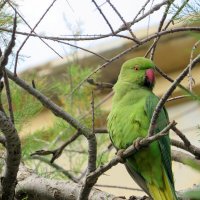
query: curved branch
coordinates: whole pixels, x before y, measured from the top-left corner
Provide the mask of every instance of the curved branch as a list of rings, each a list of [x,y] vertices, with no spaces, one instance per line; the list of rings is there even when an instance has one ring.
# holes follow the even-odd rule
[[[18,184],[16,188],[16,194],[15,196],[17,200],[24,199],[22,198],[28,197],[29,200],[48,200],[61,199],[74,200],[78,199],[79,192],[81,187],[81,185],[75,183],[57,180],[53,180],[41,177],[35,174],[24,166],[20,166],[20,172],[18,176]],[[93,188],[90,194],[89,199],[92,200],[100,200],[98,199],[107,200],[127,200],[119,197],[115,197],[115,196],[99,190]]]
[[[69,114],[62,109],[62,108],[57,105],[52,101],[40,92],[26,83],[26,82],[18,77],[15,76],[11,71],[7,70],[6,70],[8,77],[25,90],[30,94],[39,100],[43,105],[45,107],[51,111],[56,116],[61,118],[67,122],[71,125],[76,129],[80,131],[85,137],[87,137],[91,134],[91,130],[83,125],[78,120],[74,118]]]
[[[200,158],[200,148],[197,147],[191,144],[188,146],[185,145],[185,143],[177,140],[171,139],[171,143],[172,145],[184,150],[189,152],[198,158]]]
[[[200,160],[195,159],[195,157],[190,155],[186,153],[184,153],[180,151],[173,150],[172,153],[172,159],[177,162],[179,162],[185,165],[187,165],[195,169],[200,170]]]

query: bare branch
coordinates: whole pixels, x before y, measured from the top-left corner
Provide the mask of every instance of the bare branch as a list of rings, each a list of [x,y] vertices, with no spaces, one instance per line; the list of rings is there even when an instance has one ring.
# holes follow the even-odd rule
[[[186,5],[189,1],[190,0],[185,0],[181,6],[172,17],[165,26],[164,30],[166,30],[168,26],[172,23],[173,23],[174,19],[176,18]]]
[[[199,170],[200,168],[200,160],[194,159],[196,158],[188,154],[184,153],[180,151],[173,150],[172,153],[172,158],[174,161],[182,163],[182,164],[190,166],[194,168],[198,166]]]
[[[131,22],[129,22],[127,23],[131,25],[131,26],[136,23],[140,21],[146,17],[150,15],[161,8],[163,6],[167,4],[168,4],[168,0],[164,0],[164,1],[160,3],[155,5],[148,11],[142,15],[142,16],[135,19]]]
[[[90,129],[86,127],[77,120],[70,115],[48,98],[40,92],[29,85],[24,81],[18,77],[15,76],[11,71],[7,70],[6,70],[8,77],[12,80],[18,85],[25,90],[30,94],[39,100],[43,105],[45,107],[50,110],[53,114],[60,118],[61,118],[67,122],[71,125],[76,129],[80,131],[85,137],[88,137],[90,135],[91,131]]]
[[[192,76],[192,70],[193,69],[189,68],[188,76],[189,88],[189,89],[192,93],[192,89],[195,83],[195,81]],[[194,56],[194,52],[199,45],[200,44],[200,40],[198,40],[193,46],[191,51],[190,60],[190,64],[192,61]]]
[[[174,1],[174,0],[173,1],[169,1],[167,7],[166,7],[163,15],[161,20],[159,24],[158,31],[156,32],[160,32],[162,29],[163,25],[165,21],[170,8],[170,7]],[[160,38],[161,37],[156,37],[158,38],[154,39],[154,41],[150,48],[148,50],[144,57],[147,57],[150,51],[150,59],[152,60],[154,59],[154,55],[156,47],[157,44]]]
[[[51,154],[52,154],[52,157],[50,163],[53,163],[56,159],[60,157],[64,149],[70,144],[74,141],[80,136],[80,132],[78,130],[74,135],[70,136],[72,137],[70,138],[63,144],[58,148],[54,150],[39,150],[31,154],[31,156],[39,155],[41,156],[45,156]]]
[[[171,128],[181,139],[184,143],[186,147],[190,146],[191,144],[189,140],[187,138],[178,128],[174,126],[174,127]]]
[[[171,139],[171,143],[172,145],[184,150],[189,152],[199,159],[200,157],[200,148],[197,147],[191,144],[188,146],[184,145],[186,144],[182,142],[177,140]]]
[[[14,9],[17,14],[29,28],[32,30],[32,28],[31,27],[21,14],[19,12],[16,8],[16,6],[15,8],[9,0],[8,3],[13,9]],[[32,32],[36,35],[37,35],[40,40],[49,48],[56,54],[61,58],[64,58],[54,49],[46,42],[34,31]],[[29,33],[27,33],[27,36],[31,34]]]
[[[88,139],[88,159],[87,170],[87,174],[85,175],[88,175],[94,171],[96,170],[96,166],[97,148],[97,144],[96,137],[94,131],[94,111],[94,94],[92,90],[92,99],[91,103],[92,111],[92,133],[90,137]],[[84,183],[81,189],[78,199],[81,200],[87,200],[89,195],[91,191],[93,186],[94,186],[98,179],[98,176],[95,180],[95,177],[92,181],[88,182],[87,178],[86,178]]]
[[[188,97],[192,97],[189,95],[183,95],[174,97],[168,99],[167,102],[176,100],[181,99]]]
[[[30,200],[36,200],[34,199],[40,200],[61,199],[74,200],[78,199],[79,192],[81,187],[81,185],[71,182],[62,181],[58,180],[53,180],[46,178],[40,177],[32,172],[32,171],[28,169],[23,166],[20,166],[20,172],[18,176],[18,183],[16,189],[16,195],[15,195],[17,199],[22,199],[26,197]],[[103,192],[94,188],[93,188],[89,197],[90,200],[100,200],[98,199],[107,200],[127,200],[119,197],[115,197],[115,196],[105,192]]]
[[[54,168],[65,175],[67,177],[71,180],[76,183],[78,183],[78,179],[75,177],[69,172],[60,166],[56,164],[51,162],[47,159],[43,157],[35,155],[30,158],[35,159],[43,162]]]
[[[130,24],[127,23],[116,8],[111,2],[110,0],[107,0],[108,3],[119,17],[123,23],[123,27],[128,30],[133,39],[133,41],[134,41],[138,44],[140,44],[140,40],[136,38],[136,37],[132,31],[130,27]]]
[[[142,11],[144,14],[144,11],[146,7],[148,4],[149,2],[150,4],[150,0],[147,0],[141,8],[132,21],[135,21],[137,18],[141,13]]]
[[[114,31],[109,21],[104,14],[98,5],[95,0],[92,0],[92,1],[96,7],[97,9],[100,13],[106,22],[110,29],[113,35],[115,35]]]
[[[24,45],[25,45],[26,42],[29,38],[31,33],[35,32],[34,31],[40,23],[42,20],[46,15],[49,11],[50,9],[57,0],[53,0],[53,2],[52,2],[44,13],[39,20],[35,25],[31,31],[29,35],[28,33],[28,35],[19,48],[16,54],[15,64],[14,73],[16,75],[17,75],[16,71],[17,73],[17,65],[19,53]]]
[[[122,189],[126,190],[141,191],[142,193],[143,190],[138,188],[126,187],[115,185],[108,185],[104,184],[106,185],[98,184],[96,184],[94,185],[98,187],[109,188]]]
[[[0,73],[3,74],[5,86],[6,92],[8,103],[8,105],[10,116],[11,121],[14,123],[14,117],[12,105],[12,101],[10,89],[9,85],[9,81],[6,73],[5,66],[7,65],[9,57],[12,52],[12,50],[15,45],[15,34],[17,25],[17,21],[16,12],[15,15],[13,23],[13,29],[11,39],[6,49],[5,50],[4,54],[1,56],[0,61]],[[1,76],[0,79],[2,78]]]
[[[195,100],[200,100],[199,96],[195,94],[179,83],[178,86],[178,87],[184,91],[188,94],[188,97],[190,97],[194,99]],[[160,69],[161,68],[155,67],[156,71],[158,71],[159,74],[164,77],[164,78],[172,83],[175,81]],[[181,98],[183,97],[179,97],[177,98]],[[169,101],[170,99],[166,100]],[[173,98],[171,99],[172,101],[173,99]]]
[[[16,181],[17,173],[18,171],[21,158],[21,146],[19,137],[15,128],[11,121],[8,119],[2,111],[0,111],[0,129],[2,133],[3,133],[6,140],[5,143],[7,153],[6,158],[6,162],[5,171],[4,173],[2,178],[1,176],[2,184],[2,200],[13,200],[13,199],[15,192]]]
[[[97,89],[112,88],[113,86],[113,84],[109,83],[100,82],[96,82],[94,79],[90,78],[91,79],[87,79],[87,82],[91,84],[91,85],[95,85],[97,88]]]

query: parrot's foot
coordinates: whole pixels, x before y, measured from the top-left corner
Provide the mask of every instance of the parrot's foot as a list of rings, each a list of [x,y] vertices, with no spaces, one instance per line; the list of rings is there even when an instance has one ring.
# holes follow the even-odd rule
[[[134,196],[130,196],[128,200],[139,200],[137,199],[144,200],[150,200],[150,198],[146,196],[144,196],[140,198],[133,195]]]
[[[137,197],[133,195],[134,196],[130,196],[128,200],[134,200],[139,199]]]
[[[116,156],[120,158],[120,163],[125,163],[126,162],[124,158],[122,158],[123,153],[125,150],[126,149],[121,149],[116,152]]]
[[[130,196],[128,200],[139,200],[137,199],[142,200],[150,200],[150,198],[146,196],[144,196],[140,198],[136,196],[132,195],[134,196]]]
[[[140,142],[143,138],[142,137],[138,137],[133,143],[134,148],[137,150],[139,150],[141,147]]]

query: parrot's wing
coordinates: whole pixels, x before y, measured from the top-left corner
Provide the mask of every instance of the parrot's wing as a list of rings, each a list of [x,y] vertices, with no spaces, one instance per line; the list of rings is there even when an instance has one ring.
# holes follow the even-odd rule
[[[171,155],[170,140],[168,135],[167,135],[158,140],[161,152],[162,157],[162,161],[168,176],[170,181],[173,186],[174,184],[173,175],[171,167]],[[145,110],[149,120],[151,120],[153,113],[159,101],[159,98],[155,95],[152,92],[147,98],[146,102],[146,106]],[[168,125],[169,121],[168,115],[166,109],[164,108],[162,108],[159,114],[158,118],[156,122],[155,133],[157,133],[161,131]]]

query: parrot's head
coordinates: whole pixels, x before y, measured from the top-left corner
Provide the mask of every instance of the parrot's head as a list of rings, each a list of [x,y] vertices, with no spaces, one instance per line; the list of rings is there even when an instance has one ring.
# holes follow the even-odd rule
[[[155,77],[154,70],[155,66],[153,62],[149,59],[142,57],[138,57],[126,61],[122,66],[121,71],[119,76],[119,80],[133,84],[140,85],[138,86],[146,87],[150,89],[152,89],[155,83]]]

